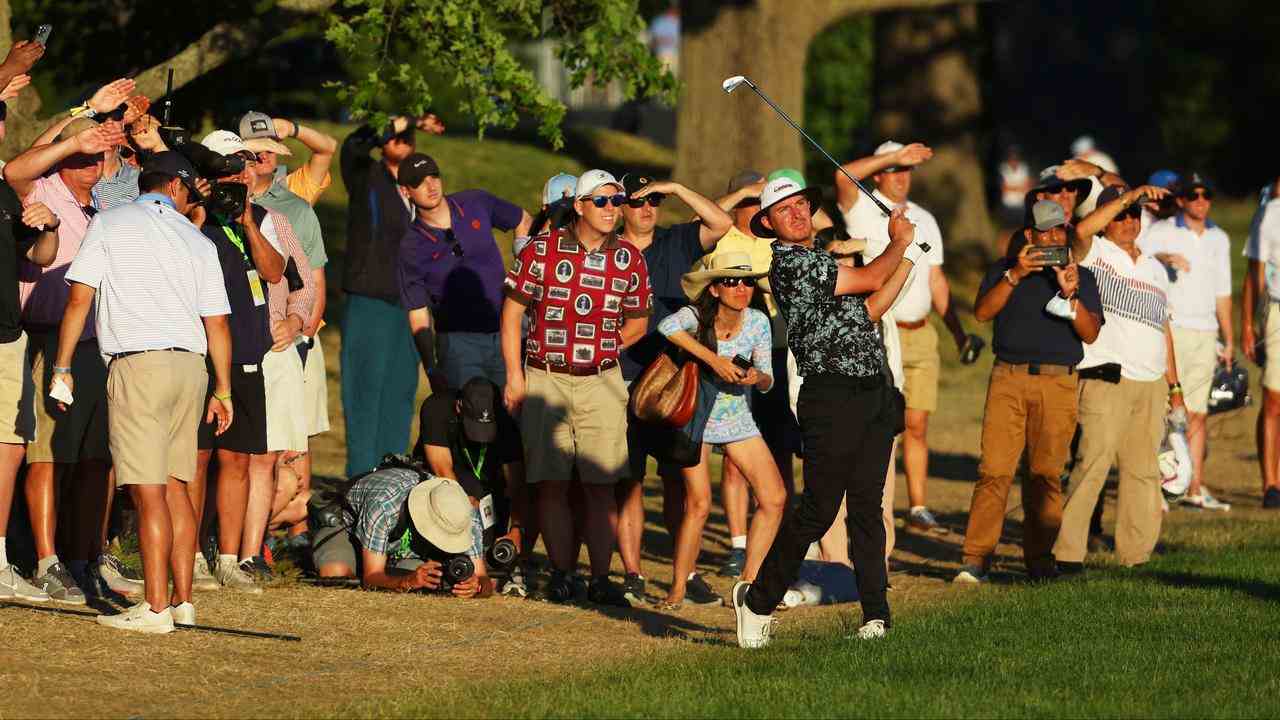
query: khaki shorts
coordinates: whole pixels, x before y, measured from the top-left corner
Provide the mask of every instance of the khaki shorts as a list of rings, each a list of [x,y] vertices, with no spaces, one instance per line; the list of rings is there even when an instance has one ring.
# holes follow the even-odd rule
[[[74,384],[74,402],[65,410],[59,409],[57,401],[48,396],[52,380],[52,368],[56,359],[58,340],[56,331],[30,333],[29,351],[31,374],[36,393],[34,402],[37,427],[35,440],[27,447],[26,462],[76,463],[85,460],[106,460],[110,458],[107,439],[108,415],[106,396],[107,369],[96,340],[81,341],[77,344],[72,357],[71,367]]]
[[[194,478],[196,470],[197,434],[209,380],[203,355],[187,352],[155,351],[133,355],[113,361],[110,365],[106,390],[109,409],[109,430],[110,448],[118,485],[164,485],[169,477],[188,482]]]
[[[904,392],[907,408],[933,413],[936,409],[937,404],[940,363],[937,330],[927,321],[923,327],[916,329],[899,328],[904,378]]]
[[[330,428],[327,399],[327,377],[323,347],[320,337],[317,335],[307,353],[303,371],[304,389],[304,413],[307,423],[307,435],[312,436],[327,432]]]
[[[268,351],[263,358],[261,365],[263,379],[266,415],[266,440],[268,452],[282,451],[305,452],[307,448],[307,420],[302,360],[294,347],[290,346],[279,352]]]
[[[1179,381],[1183,389],[1184,401],[1189,412],[1201,414],[1207,414],[1207,406],[1217,361],[1217,332],[1194,330],[1172,327],[1172,333],[1175,357]]]
[[[0,344],[0,443],[13,444],[24,444],[33,441],[36,435],[36,424],[34,402],[34,385],[27,352],[28,338],[24,332],[14,341]]]
[[[626,474],[628,459],[626,406],[628,397],[620,369],[616,366],[598,375],[574,376],[525,367],[527,394],[520,417],[526,462],[526,482],[533,484],[545,481],[569,481],[575,466],[583,484],[612,484]]]
[[[1264,388],[1274,391],[1280,391],[1280,304],[1273,300],[1268,303],[1264,328],[1265,355],[1266,359],[1263,372],[1262,383]]]

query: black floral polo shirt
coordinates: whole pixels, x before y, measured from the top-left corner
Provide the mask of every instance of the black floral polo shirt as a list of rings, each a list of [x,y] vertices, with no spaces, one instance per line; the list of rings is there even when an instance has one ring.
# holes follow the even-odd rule
[[[853,295],[835,296],[835,290],[838,273],[837,261],[829,253],[800,245],[774,241],[772,245],[773,259],[770,274],[772,289],[786,320],[788,345],[796,358],[800,374],[806,377],[827,373],[858,377],[874,376],[881,373],[884,366],[883,347],[876,326],[867,312],[864,297]]]

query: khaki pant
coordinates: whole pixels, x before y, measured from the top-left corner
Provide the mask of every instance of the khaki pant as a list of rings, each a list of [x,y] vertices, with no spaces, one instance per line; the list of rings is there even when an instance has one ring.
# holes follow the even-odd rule
[[[187,483],[195,477],[198,426],[202,418],[209,379],[203,355],[185,352],[155,351],[131,355],[111,362],[106,389],[108,403],[109,441],[118,485],[164,485],[170,476]]]
[[[35,390],[27,352],[28,338],[24,333],[10,343],[0,343],[0,443],[13,444],[25,444],[35,439],[36,429],[35,406]]]
[[[1172,330],[1174,350],[1178,375],[1184,391],[1184,399],[1188,412],[1206,415],[1217,361],[1217,333],[1213,331],[1190,330],[1174,326]]]
[[[904,393],[907,408],[931,413],[937,410],[938,388],[940,369],[939,341],[936,328],[927,321],[924,326],[916,329],[910,329],[899,326],[899,332],[904,378]]]
[[[1148,560],[1159,536],[1162,520],[1160,484],[1161,478],[1156,459],[1163,433],[1168,386],[1163,379],[1142,382],[1122,378],[1118,385],[1098,380],[1081,380],[1079,394],[1079,417],[1081,436],[1059,535],[1054,550],[1055,559],[1066,562],[1082,562],[1086,555],[1091,516],[1112,464],[1117,464],[1119,472],[1116,531],[1116,555],[1123,565],[1135,565]]]
[[[628,457],[627,432],[627,391],[619,367],[615,366],[597,375],[574,376],[525,367],[527,394],[521,412],[521,434],[524,442],[527,484],[537,484],[544,481],[569,481],[575,467],[582,484],[611,484],[627,474]]]
[[[1023,480],[1022,502],[1024,511],[1023,536],[1024,557],[1028,570],[1034,572],[1048,571],[1053,563],[1052,549],[1061,523],[1062,499],[1060,476],[1065,465],[1076,424],[1077,406],[1077,375],[1031,375],[998,361],[991,375],[984,417],[978,482],[974,488],[963,550],[965,562],[985,569],[1001,535],[1009,491],[1025,447],[1028,457],[1029,473]]]

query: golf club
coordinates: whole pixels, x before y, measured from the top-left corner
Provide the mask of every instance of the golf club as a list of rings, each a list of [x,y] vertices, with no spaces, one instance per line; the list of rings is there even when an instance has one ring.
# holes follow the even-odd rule
[[[722,82],[722,87],[726,93],[731,93],[743,84],[747,85],[790,125],[796,130],[815,148],[824,156],[847,178],[854,183],[857,188],[873,201],[886,217],[890,215],[890,209],[876,197],[872,193],[863,183],[846,171],[842,165],[837,161],[796,123],[777,105],[766,95],[761,91],[757,85],[745,76],[740,75],[727,78]]]

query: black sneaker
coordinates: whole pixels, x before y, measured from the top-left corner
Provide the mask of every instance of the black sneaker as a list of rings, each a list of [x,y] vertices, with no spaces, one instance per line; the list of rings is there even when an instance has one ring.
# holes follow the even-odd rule
[[[1263,509],[1280,509],[1280,487],[1268,487],[1264,494],[1262,505]]]
[[[625,578],[622,587],[623,594],[632,605],[642,604],[653,604],[653,598],[646,592],[646,581],[644,577],[634,573],[628,573]]]
[[[567,603],[573,601],[575,594],[574,584],[566,572],[553,570],[544,592],[546,600],[557,603]]]
[[[723,598],[714,591],[706,582],[700,574],[696,574],[686,584],[685,602],[695,605],[719,605],[723,603]]]
[[[620,586],[610,581],[606,575],[592,579],[588,587],[587,596],[588,600],[595,604],[629,608],[633,606]]]
[[[741,576],[745,563],[746,553],[744,548],[732,548],[729,553],[729,557],[721,567],[718,572],[720,576],[736,578]]]
[[[1057,573],[1063,577],[1082,577],[1085,572],[1085,565],[1081,562],[1074,562],[1058,561],[1056,565]]]

